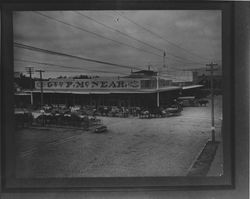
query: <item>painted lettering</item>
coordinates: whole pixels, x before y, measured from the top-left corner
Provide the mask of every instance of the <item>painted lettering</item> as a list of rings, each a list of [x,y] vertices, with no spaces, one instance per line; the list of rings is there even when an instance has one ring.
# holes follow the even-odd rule
[[[107,88],[108,86],[108,82],[106,81],[101,81],[101,88]]]
[[[109,88],[116,88],[116,85],[114,81],[113,81],[109,84]]]
[[[74,82],[66,82],[66,86],[67,88],[71,86],[73,83]]]
[[[88,88],[89,88],[89,81],[86,81],[85,83],[85,87]]]
[[[80,88],[78,87],[83,88],[84,88],[84,81],[80,82],[81,81],[77,81],[76,83],[75,81],[75,88]]]
[[[108,88],[113,89],[127,89],[125,88],[131,89],[135,89],[140,88],[140,80],[130,79],[120,79],[116,80],[112,79],[108,80],[99,78],[101,79],[91,79],[86,80],[76,79],[70,80],[72,79],[66,80],[61,80],[53,79],[48,81],[44,81],[43,83],[44,89],[69,89],[73,88],[80,89],[91,89],[89,88],[96,89],[104,89]],[[35,85],[37,89],[40,89],[40,81],[35,81]]]
[[[51,82],[47,82],[47,87],[49,88],[53,86],[53,83]]]
[[[98,81],[92,81],[91,84],[92,82],[92,86],[91,87],[93,88],[98,87]]]
[[[63,84],[63,82],[59,82],[59,86],[62,87],[63,87],[64,82]]]
[[[124,88],[124,81],[118,81],[118,83],[117,87],[120,88]]]

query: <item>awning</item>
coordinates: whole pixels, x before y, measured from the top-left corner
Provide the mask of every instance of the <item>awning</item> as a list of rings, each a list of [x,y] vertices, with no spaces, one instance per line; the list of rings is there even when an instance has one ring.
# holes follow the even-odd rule
[[[183,90],[195,88],[203,87],[205,85],[191,85],[189,86],[183,86],[182,88]]]

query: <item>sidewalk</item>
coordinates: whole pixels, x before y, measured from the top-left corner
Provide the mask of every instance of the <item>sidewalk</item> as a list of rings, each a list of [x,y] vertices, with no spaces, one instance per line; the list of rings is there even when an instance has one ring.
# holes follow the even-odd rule
[[[212,163],[208,172],[207,176],[219,176],[223,175],[223,146],[222,142],[221,142],[218,147],[217,152],[216,150],[216,154]]]

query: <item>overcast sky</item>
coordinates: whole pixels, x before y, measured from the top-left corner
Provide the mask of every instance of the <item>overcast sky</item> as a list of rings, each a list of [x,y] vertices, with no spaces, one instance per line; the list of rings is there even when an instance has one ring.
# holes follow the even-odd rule
[[[173,71],[204,67],[209,61],[214,61],[220,64],[221,60],[221,11],[196,11],[192,10],[186,11],[179,11],[174,10],[170,11],[64,11],[14,12],[14,38],[15,42],[42,49],[95,60],[112,63],[125,66],[121,67],[98,63],[62,56],[57,56],[18,47],[14,47],[15,67],[15,71],[25,71],[24,67],[32,67],[45,70],[44,77],[56,77],[60,75],[76,75],[83,74],[105,76],[120,76],[131,73],[129,67],[139,69],[147,69],[149,64],[153,70],[162,70],[163,75],[167,69]],[[165,62],[167,67],[163,68],[163,58],[164,50],[166,54]]]

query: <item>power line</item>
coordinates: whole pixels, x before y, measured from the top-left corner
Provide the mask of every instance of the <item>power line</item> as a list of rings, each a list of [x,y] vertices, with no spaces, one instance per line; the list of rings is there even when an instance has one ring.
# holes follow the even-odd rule
[[[190,61],[190,60],[179,56],[168,53],[166,53],[178,59],[180,59]],[[198,64],[203,64],[205,63],[197,62],[188,62],[191,64],[195,64],[193,63]],[[175,61],[179,61],[179,62],[181,61],[177,60]],[[184,63],[183,61],[182,63]],[[186,65],[186,62],[185,63]]]
[[[77,29],[82,31],[87,32],[91,34],[94,34],[95,36],[103,38],[120,44],[123,45],[125,45],[131,48],[145,52],[159,57],[163,57],[161,55],[154,53],[150,51],[148,51],[144,49],[138,48],[134,46],[121,42],[105,37],[104,36],[93,32],[82,28],[65,22],[57,19],[53,17],[49,16],[39,12],[33,12],[35,13],[42,16],[55,21],[63,24]],[[182,57],[177,56],[167,52],[167,54],[174,57],[178,59],[185,60],[191,61],[188,59],[186,59]],[[161,51],[163,50],[159,49],[157,50],[161,50]],[[198,64],[202,64],[204,63],[200,63]]]
[[[178,78],[174,76],[176,75],[168,74],[162,74],[158,76],[160,77],[167,78],[173,80],[179,80],[182,78]],[[54,70],[47,70],[44,72],[73,72],[71,73],[76,72],[83,72],[79,70],[80,71],[68,71]],[[18,72],[22,73],[27,71],[21,70],[17,70],[14,72]],[[84,74],[88,74],[90,73],[86,73]],[[130,74],[125,74],[128,75]],[[175,70],[174,72],[176,72]],[[108,71],[107,73],[109,73]],[[112,74],[111,72],[110,74]]]
[[[115,66],[117,67],[130,69],[133,68],[139,70],[141,70],[141,68],[118,64],[104,61],[102,61],[94,59],[82,57],[68,54],[54,51],[49,50],[35,47],[33,46],[23,44],[16,42],[14,42],[14,46],[18,48],[21,48],[32,51],[40,52],[53,55],[61,56],[69,58],[77,59],[79,60],[91,62],[96,63],[108,65]]]
[[[136,25],[146,31],[157,37],[174,46],[185,51],[186,52],[194,56],[199,57],[199,58],[207,61],[208,59],[202,56],[200,56],[200,55],[190,51],[191,50],[186,49],[175,43],[170,41],[153,31],[147,28],[146,28],[143,26],[134,21],[123,14],[122,14],[117,11],[113,11],[116,13],[120,16],[124,18],[130,22]]]
[[[164,52],[164,50],[147,43],[136,38],[123,32],[105,24],[100,22],[97,20],[93,18],[76,11],[74,11],[75,13],[88,19],[95,22],[96,23],[105,27],[113,31],[123,35],[127,37],[143,44],[160,51],[163,52]],[[177,56],[167,52],[167,54],[176,58],[181,59],[188,60],[189,62],[189,59],[186,59],[182,57]]]
[[[53,64],[45,62],[40,62],[28,60],[19,59],[15,59],[15,61],[19,61],[28,63],[39,64],[43,65],[54,66],[65,68],[72,69],[81,69],[83,70],[77,70],[71,71],[73,70],[68,71],[62,70],[58,70],[52,69],[54,70],[48,69],[45,71],[56,72],[86,72],[85,70],[92,72],[98,72],[112,74],[117,74],[128,75],[127,73],[115,72],[111,72],[99,70],[95,70],[83,69],[82,68],[78,67],[62,66],[64,65]],[[175,75],[170,74],[166,74],[169,72],[167,71],[162,71],[160,76],[163,77],[165,77],[179,80],[178,78],[172,77]],[[168,70],[171,72],[175,72],[179,70],[177,70]],[[23,71],[18,71],[21,72]],[[24,70],[23,72],[25,72]]]
[[[64,71],[67,72],[81,72],[85,71],[94,72],[109,73],[111,74],[112,73],[117,73],[115,72],[111,72],[100,70],[84,69],[80,67],[73,67],[61,65],[48,63],[46,62],[39,62],[30,60],[16,59],[14,60],[16,61],[29,63],[42,65],[53,66],[69,69],[75,69],[73,70],[75,71],[70,70],[72,71]],[[119,74],[126,74],[124,73],[120,73],[119,71]],[[75,70],[76,69],[82,69],[80,70]],[[62,71],[60,72],[65,72],[63,71]],[[50,71],[52,71],[51,69]]]
[[[79,73],[90,74],[94,74],[89,71],[86,72],[85,70],[73,70],[75,71],[69,70],[62,70],[58,69],[60,70],[52,69],[43,69],[47,71],[45,72],[60,72],[75,73]],[[108,72],[109,71],[102,72],[104,71],[97,72],[99,71],[93,71],[96,73],[103,73],[112,74],[119,75],[117,74],[124,75],[129,75],[124,73]],[[15,71],[18,72],[26,72],[24,71]]]
[[[89,72],[85,72],[81,70],[74,71],[66,70],[57,70],[53,69],[55,70],[48,69],[44,69],[46,73],[47,72],[52,72],[59,73],[57,72],[64,73],[78,74],[80,75],[84,74],[85,75],[101,75],[96,72],[94,73]],[[116,73],[110,72],[106,72],[106,74],[113,74],[115,76],[119,76],[119,78],[122,74],[122,73]],[[19,72],[21,73],[26,71],[18,70],[14,72]],[[123,74],[124,75],[129,75],[127,74]],[[79,74],[80,73],[82,74]]]
[[[179,78],[177,77],[173,74],[169,74],[166,72],[167,73],[161,72],[161,74],[157,76],[165,78],[167,78],[171,80],[179,80],[183,78]],[[83,72],[83,71],[84,70],[74,71],[70,70],[72,71],[58,70],[56,70],[46,69],[46,72],[73,72],[71,73],[78,72]],[[15,72],[21,72],[19,73],[26,72],[25,70],[24,70],[15,70]],[[104,71],[109,74],[114,74],[114,72],[110,72]],[[179,72],[175,70],[173,70],[171,71],[171,70],[169,72]],[[118,74],[122,74],[124,73],[116,73]],[[123,74],[125,75],[129,75],[130,74]],[[85,72],[84,72],[86,74],[89,74]]]
[[[75,71],[69,70],[63,70],[49,69],[45,69],[47,73],[48,72],[60,72],[75,73],[79,73],[90,74],[94,74],[89,71],[86,72],[85,70],[73,70]],[[122,73],[118,72],[120,73],[115,72],[111,72],[105,71],[106,72],[100,71],[101,72],[97,71],[93,71],[93,72],[98,73],[115,74],[116,75],[120,74],[121,75],[127,75],[129,74]],[[26,72],[24,71],[16,71],[19,72]]]
[[[75,13],[88,19],[95,22],[96,23],[105,27],[113,31],[125,36],[138,42],[148,46],[157,50],[163,52],[163,49],[161,49],[157,47],[147,43],[136,38],[121,31],[116,29],[101,22],[100,22],[97,20],[93,18],[83,14],[79,12],[75,11]]]
[[[164,52],[164,50],[147,43],[129,35],[114,28],[105,24],[100,22],[97,20],[93,18],[76,11],[75,12],[75,13],[88,19],[95,22],[96,23],[105,27],[113,31],[123,35],[127,37],[143,44],[160,51],[163,52]],[[189,60],[182,57],[177,56],[167,52],[168,55],[169,53],[169,55],[179,59]]]
[[[184,65],[186,66],[176,66],[168,68],[166,72],[169,71],[187,71],[190,69],[185,68],[190,65],[186,64]],[[161,68],[161,66],[159,66],[155,65],[154,68]],[[173,63],[172,65],[174,65]],[[199,65],[201,65],[200,63]],[[153,66],[152,64],[151,66]]]
[[[100,34],[90,31],[78,26],[70,24],[70,23],[65,22],[53,17],[49,16],[37,11],[35,11],[33,12],[39,15],[47,18],[51,20],[55,21],[59,23],[61,23],[70,27],[77,29],[81,31],[83,31],[96,36],[97,37],[98,37],[111,41],[115,43],[129,47],[146,53],[160,57],[162,56],[158,54],[150,51],[148,51],[144,49],[138,48],[134,46],[112,39],[108,38]]]
[[[208,60],[208,59],[201,56],[195,53],[191,52],[191,51],[184,48],[177,44],[175,44],[175,43],[168,40],[160,35],[156,33],[151,30],[150,30],[139,24],[134,21],[126,16],[122,14],[117,11],[115,11],[117,14],[126,19],[132,23],[136,25],[150,33],[159,38],[172,45],[183,50],[188,53],[200,58],[204,60]]]

